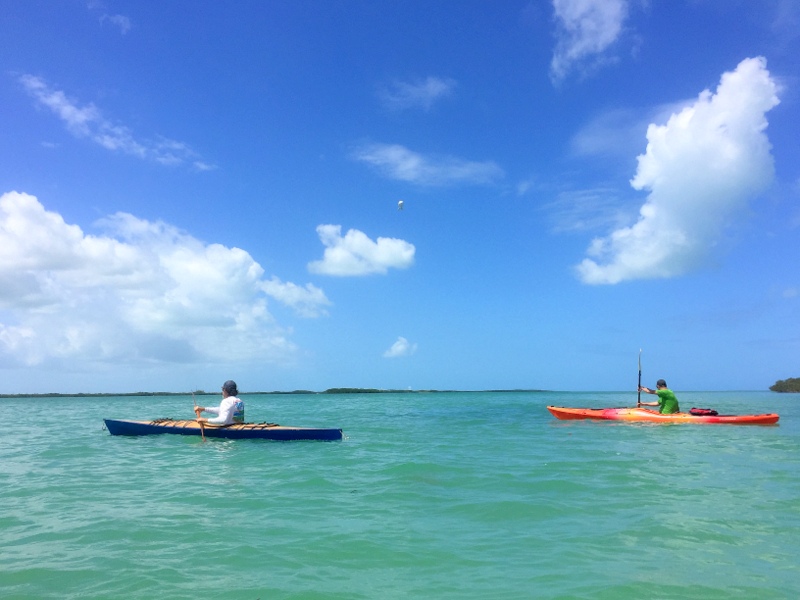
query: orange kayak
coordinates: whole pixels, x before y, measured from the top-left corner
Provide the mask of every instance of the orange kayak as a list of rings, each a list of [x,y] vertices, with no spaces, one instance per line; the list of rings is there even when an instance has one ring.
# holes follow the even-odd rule
[[[767,425],[777,423],[780,415],[773,413],[746,415],[696,415],[685,413],[661,414],[657,411],[641,408],[606,408],[602,409],[582,408],[575,408],[548,406],[548,410],[558,419],[566,420],[589,419],[637,422],[715,424]]]

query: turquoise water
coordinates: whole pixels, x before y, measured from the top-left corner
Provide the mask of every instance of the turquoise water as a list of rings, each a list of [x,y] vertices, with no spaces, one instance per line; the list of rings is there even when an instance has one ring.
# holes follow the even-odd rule
[[[102,428],[102,418],[191,417],[192,397],[0,399],[5,414],[31,417],[3,430],[0,447],[0,599],[373,599],[416,598],[484,599],[800,598],[800,397],[766,392],[678,394],[683,407],[710,406],[727,413],[780,412],[780,425],[763,427],[624,424],[556,421],[544,408],[548,404],[603,407],[630,404],[636,393],[461,393],[245,396],[248,420],[303,426],[342,426],[347,437],[343,442],[208,441],[182,436],[112,437]]]

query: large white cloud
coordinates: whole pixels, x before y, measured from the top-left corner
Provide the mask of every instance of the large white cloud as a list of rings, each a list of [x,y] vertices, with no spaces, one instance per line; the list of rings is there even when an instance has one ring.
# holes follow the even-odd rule
[[[553,4],[557,29],[557,43],[551,63],[551,77],[556,82],[564,79],[573,68],[587,60],[595,60],[617,40],[622,30],[622,26],[628,13],[628,0],[553,0]]]
[[[466,184],[489,184],[503,177],[503,171],[498,165],[491,161],[482,162],[470,161],[450,156],[425,156],[398,144],[373,143],[360,146],[352,154],[354,159],[371,165],[389,178],[426,186],[442,186]]]
[[[406,269],[414,263],[415,246],[401,239],[379,237],[376,242],[360,231],[351,229],[342,237],[340,225],[319,225],[316,230],[325,248],[323,259],[309,263],[308,268],[312,273],[337,276],[360,276],[374,274],[385,274],[389,268]]]
[[[588,250],[589,257],[577,267],[580,278],[589,284],[611,284],[630,279],[680,276],[704,263],[730,220],[771,183],[774,171],[770,145],[765,132],[767,125],[766,113],[778,104],[777,85],[768,72],[764,58],[751,58],[741,62],[734,71],[724,73],[715,93],[703,91],[694,103],[675,114],[663,125],[651,124],[648,129],[646,153],[638,157],[638,169],[630,184],[636,189],[650,192],[635,225],[616,230],[606,237],[595,239]]]
[[[204,243],[166,223],[146,221],[121,212],[98,223],[106,232],[98,236],[85,234],[79,226],[67,224],[59,214],[46,210],[35,196],[14,192],[0,195],[0,355],[7,364],[38,364],[50,361],[141,363],[208,361],[225,364],[240,361],[281,362],[290,360],[296,348],[267,309],[267,295],[292,307],[302,316],[317,316],[329,302],[322,291],[310,285],[303,287],[274,278],[264,281],[262,267],[244,250]]]

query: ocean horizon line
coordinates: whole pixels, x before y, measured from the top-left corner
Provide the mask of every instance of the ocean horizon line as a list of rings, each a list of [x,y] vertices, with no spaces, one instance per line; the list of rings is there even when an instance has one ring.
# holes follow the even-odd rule
[[[401,393],[521,393],[552,393],[558,390],[526,389],[518,388],[510,389],[457,390],[453,389],[389,389],[367,388],[330,388],[322,391],[308,390],[300,390],[283,391],[279,390],[269,391],[240,391],[238,396],[261,395],[308,395],[331,394],[378,394]],[[121,392],[79,392],[75,393],[59,392],[33,393],[0,393],[0,398],[44,398],[67,397],[144,397],[167,396],[217,396],[221,392],[208,392],[201,390],[195,390],[186,392],[155,391]]]
[[[322,391],[306,390],[301,389],[288,391],[275,390],[271,391],[261,391],[239,392],[239,396],[274,395],[311,395],[380,394],[396,394],[400,393],[411,394],[434,393],[438,394],[457,393],[572,393],[579,394],[596,393],[623,394],[636,393],[629,390],[550,390],[533,388],[466,389],[462,390],[450,389],[390,389],[368,388],[330,388]],[[208,392],[200,390],[184,392],[156,391],[120,392],[79,392],[75,393],[61,392],[33,393],[0,393],[0,399],[27,398],[82,398],[111,397],[157,397],[180,396],[218,396],[221,392]],[[679,393],[727,392],[725,393],[772,391],[767,388],[763,390],[683,390]]]

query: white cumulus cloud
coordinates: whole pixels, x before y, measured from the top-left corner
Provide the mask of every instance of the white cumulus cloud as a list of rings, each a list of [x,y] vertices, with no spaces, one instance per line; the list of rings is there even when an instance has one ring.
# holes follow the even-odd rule
[[[123,125],[114,123],[107,119],[93,103],[82,105],[71,99],[61,90],[54,89],[41,77],[25,74],[19,78],[20,83],[39,105],[48,109],[62,121],[70,133],[76,137],[88,139],[108,150],[116,151],[142,159],[151,160],[167,166],[188,164],[198,171],[213,170],[214,166],[204,161],[188,144],[160,136],[153,140],[144,140],[136,139],[131,130]]]
[[[466,184],[489,184],[503,177],[503,170],[492,161],[480,162],[470,161],[448,156],[428,156],[420,154],[398,144],[389,144],[375,143],[363,145],[355,150],[352,155],[354,159],[368,164],[376,168],[387,177],[424,186],[444,186]]]
[[[415,343],[410,343],[405,337],[399,336],[389,349],[384,352],[383,356],[386,358],[396,358],[410,356],[416,352],[418,345]]]
[[[551,78],[556,82],[563,80],[574,67],[588,60],[597,60],[620,36],[624,21],[628,13],[628,0],[552,0],[557,28],[556,34],[557,42],[551,64]]]
[[[401,239],[379,237],[376,242],[360,231],[351,229],[342,237],[340,225],[319,225],[316,230],[325,248],[322,260],[312,262],[308,264],[309,271],[319,274],[337,276],[360,276],[374,274],[386,274],[389,268],[406,269],[414,263],[415,246]]]
[[[378,96],[384,106],[391,110],[402,110],[414,108],[419,108],[426,111],[430,110],[435,102],[450,95],[455,87],[456,83],[453,79],[430,76],[421,81],[411,82],[396,81],[379,89]]]
[[[766,113],[778,104],[778,87],[768,72],[764,58],[751,58],[742,61],[734,71],[724,73],[715,93],[704,90],[694,103],[672,115],[664,125],[651,124],[647,131],[647,151],[638,157],[638,169],[631,183],[634,189],[648,191],[647,200],[640,210],[638,221],[632,226],[618,229],[606,237],[595,239],[588,250],[589,256],[577,268],[580,279],[589,284],[612,284],[631,279],[674,277],[696,268],[707,260],[726,225],[755,197],[771,183],[774,173],[770,144],[765,131],[767,127]]]
[[[323,314],[328,300],[319,288],[263,279],[263,269],[245,250],[202,242],[168,224],[140,219],[121,212],[98,222],[103,235],[88,235],[79,226],[67,224],[59,214],[46,210],[35,196],[11,191],[0,196],[0,355],[6,364],[31,365],[60,361],[73,365],[94,362],[141,364],[185,363],[195,361],[227,364],[238,361],[283,362],[291,360],[296,348],[267,309],[267,295],[295,309],[302,317]]]

